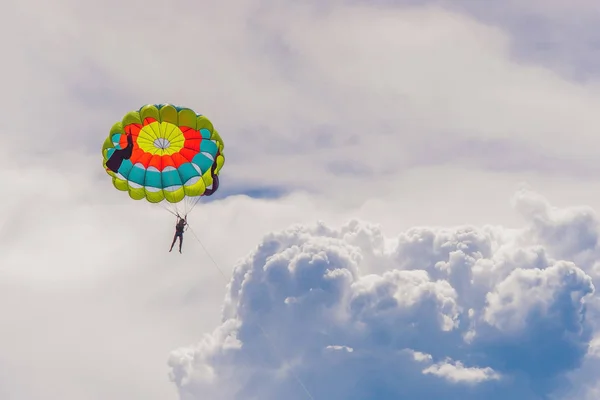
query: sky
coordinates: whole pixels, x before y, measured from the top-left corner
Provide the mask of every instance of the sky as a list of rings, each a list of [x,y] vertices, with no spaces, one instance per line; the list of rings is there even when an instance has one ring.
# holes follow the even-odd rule
[[[5,59],[0,76],[0,181],[0,400],[132,400],[416,399],[420,397],[454,399],[592,400],[600,396],[600,299],[595,289],[600,280],[600,196],[599,161],[600,91],[597,54],[600,5],[590,0],[505,0],[483,5],[480,1],[358,0],[285,1],[281,0],[83,2],[71,0],[25,1],[7,3],[0,19]],[[220,192],[194,209],[181,254],[169,251],[175,220],[167,211],[116,191],[102,167],[101,147],[112,125],[128,112],[148,103],[171,103],[189,107],[209,117],[226,143]]]

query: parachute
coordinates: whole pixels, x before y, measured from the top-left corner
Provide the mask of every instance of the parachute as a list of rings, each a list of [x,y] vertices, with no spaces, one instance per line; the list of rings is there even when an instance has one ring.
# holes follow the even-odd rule
[[[162,206],[174,215],[186,216],[203,196],[210,196],[216,192],[219,186],[219,173],[224,163],[223,149],[225,144],[208,118],[188,108],[179,107],[171,104],[146,104],[138,110],[127,113],[122,120],[114,124],[102,147],[103,165],[115,188],[121,191],[126,191],[133,200],[144,200]]]

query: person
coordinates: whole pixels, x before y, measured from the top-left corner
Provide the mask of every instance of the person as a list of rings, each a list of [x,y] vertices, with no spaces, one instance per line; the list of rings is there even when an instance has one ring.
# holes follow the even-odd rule
[[[169,252],[171,252],[174,245],[178,237],[179,237],[179,252],[181,253],[184,229],[187,224],[187,217],[183,218],[181,218],[178,214],[177,218],[178,218],[175,229],[175,234]]]

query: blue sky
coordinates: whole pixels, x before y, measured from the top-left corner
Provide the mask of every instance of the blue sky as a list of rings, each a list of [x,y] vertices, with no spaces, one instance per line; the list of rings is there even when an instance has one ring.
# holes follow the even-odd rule
[[[599,396],[600,318],[598,249],[600,193],[598,150],[600,92],[596,64],[598,5],[591,1],[498,1],[484,6],[474,1],[299,1],[263,0],[88,3],[60,0],[51,4],[25,1],[7,6],[0,29],[6,38],[2,78],[0,172],[3,189],[0,198],[0,399],[261,399],[311,399],[302,386],[316,399],[478,398],[595,399]],[[224,274],[216,268],[194,236],[186,233],[183,254],[168,253],[174,222],[171,214],[115,190],[101,167],[101,146],[113,123],[142,104],[168,102],[187,106],[210,117],[226,143],[221,192],[194,210],[189,222]]]

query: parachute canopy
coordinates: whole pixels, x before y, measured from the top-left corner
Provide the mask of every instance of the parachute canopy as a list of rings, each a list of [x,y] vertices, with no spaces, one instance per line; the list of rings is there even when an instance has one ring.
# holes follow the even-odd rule
[[[210,196],[218,189],[219,181],[218,175],[224,163],[223,149],[224,143],[208,118],[189,109],[167,104],[154,105],[149,103],[138,110],[127,113],[122,120],[113,125],[102,149],[104,169],[112,178],[113,185],[119,190],[127,191],[132,199],[170,205],[176,214],[188,214],[202,196]]]

